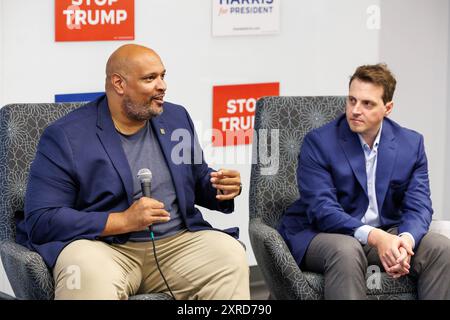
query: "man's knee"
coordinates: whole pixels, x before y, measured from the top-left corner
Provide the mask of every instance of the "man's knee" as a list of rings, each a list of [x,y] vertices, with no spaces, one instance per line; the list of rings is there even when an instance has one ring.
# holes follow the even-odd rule
[[[336,245],[334,249],[334,254],[332,254],[330,261],[328,261],[329,266],[337,267],[341,270],[345,272],[355,272],[360,270],[365,271],[368,265],[367,258],[361,245],[354,237],[346,236],[341,239]]]
[[[438,259],[445,263],[450,265],[450,239],[440,234],[432,232],[429,232],[423,237],[419,247],[421,251],[425,252],[429,256],[432,261]]]
[[[116,271],[113,258],[106,252],[102,250],[106,244],[85,240],[79,240],[70,244],[61,252],[54,269],[53,274],[55,282],[55,299],[126,299],[127,295],[124,289],[125,284],[121,285],[120,275]]]
[[[54,271],[57,272],[68,269],[71,270],[78,270],[86,275],[93,273],[97,273],[99,270],[104,269],[105,264],[106,263],[113,258],[106,252],[104,252],[104,247],[108,245],[106,244],[88,240],[78,240],[71,243],[63,249],[58,257]],[[58,273],[53,275],[57,277]]]
[[[248,268],[248,264],[246,252],[243,246],[239,241],[228,235],[221,232],[216,232],[219,239],[214,245],[217,245],[216,250],[217,253],[224,264],[230,265],[230,267],[234,267],[237,269]]]
[[[214,299],[250,299],[249,286],[249,267],[246,252],[244,248],[240,242],[228,235],[221,232],[210,231],[208,237],[214,238],[215,242],[210,242],[214,248],[213,267],[215,272],[212,272],[207,284],[202,289],[199,294],[201,298]]]

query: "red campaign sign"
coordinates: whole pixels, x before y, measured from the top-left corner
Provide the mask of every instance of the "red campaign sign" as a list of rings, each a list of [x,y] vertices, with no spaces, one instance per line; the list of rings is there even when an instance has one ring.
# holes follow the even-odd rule
[[[259,84],[249,84],[235,85],[213,86],[213,146],[223,146],[249,144],[252,143],[255,110],[256,108],[256,101],[260,98],[266,96],[279,96],[279,83],[263,83]]]
[[[134,0],[55,0],[55,41],[89,41],[112,40],[134,40]]]

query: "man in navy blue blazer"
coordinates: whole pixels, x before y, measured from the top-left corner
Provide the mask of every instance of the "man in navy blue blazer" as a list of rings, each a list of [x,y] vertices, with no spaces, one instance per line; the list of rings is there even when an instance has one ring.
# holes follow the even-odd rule
[[[391,277],[413,276],[418,282],[418,297],[422,299],[450,299],[450,239],[428,231],[433,212],[431,204],[427,163],[422,135],[414,131],[404,128],[386,117],[393,111],[393,96],[397,81],[385,64],[360,66],[350,79],[346,110],[346,114],[320,128],[313,130],[306,135],[300,152],[297,173],[300,198],[287,209],[280,223],[279,231],[287,243],[296,261],[302,269],[325,274],[325,299],[365,299],[367,290],[365,276],[368,266],[377,266],[384,269]]]
[[[43,133],[31,168],[25,202],[25,219],[18,224],[18,242],[38,252],[53,271],[56,299],[126,299],[131,295],[154,292],[168,292],[178,299],[249,299],[249,270],[245,251],[239,240],[237,227],[219,231],[206,222],[196,205],[227,213],[234,212],[234,198],[240,194],[242,185],[239,172],[226,169],[215,171],[206,164],[190,117],[184,107],[163,101],[166,90],[165,76],[166,71],[161,59],[153,50],[139,45],[130,44],[119,47],[109,58],[106,68],[106,95],[74,111],[50,125]],[[145,178],[151,179],[151,196],[143,195],[138,174],[141,169],[147,169]]]

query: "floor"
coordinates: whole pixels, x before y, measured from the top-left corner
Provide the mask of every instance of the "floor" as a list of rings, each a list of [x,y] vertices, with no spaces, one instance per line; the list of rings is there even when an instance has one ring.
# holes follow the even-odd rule
[[[253,285],[253,283],[250,287],[251,300],[268,300],[269,295],[269,291],[268,291],[266,286],[263,282],[262,284]]]
[[[268,300],[269,296],[269,292],[266,285],[261,273],[260,272],[259,268],[256,266],[251,266],[250,269],[250,290],[251,300]]]

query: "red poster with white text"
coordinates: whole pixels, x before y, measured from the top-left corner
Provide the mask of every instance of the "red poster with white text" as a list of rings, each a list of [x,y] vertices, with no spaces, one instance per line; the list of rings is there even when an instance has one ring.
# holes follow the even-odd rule
[[[55,0],[55,41],[90,41],[113,40],[134,40],[134,0]]]
[[[254,123],[254,118],[256,106],[256,101],[263,96],[279,96],[279,83],[262,83],[258,84],[246,84],[236,85],[214,86],[213,91],[213,146],[224,146],[248,144],[252,143]]]

